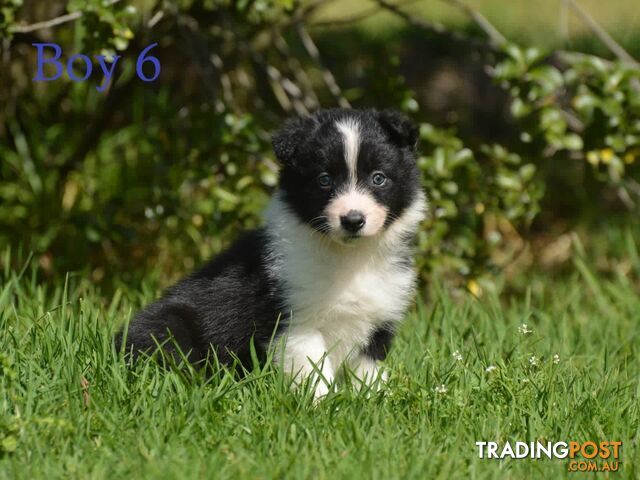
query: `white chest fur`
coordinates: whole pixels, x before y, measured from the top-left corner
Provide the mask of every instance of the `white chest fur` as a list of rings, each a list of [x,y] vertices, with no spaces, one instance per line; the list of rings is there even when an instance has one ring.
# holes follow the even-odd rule
[[[336,368],[356,351],[364,347],[375,330],[385,322],[396,322],[402,319],[413,294],[415,279],[414,271],[407,263],[410,253],[406,240],[407,234],[413,231],[422,217],[424,199],[412,210],[407,211],[406,218],[397,220],[384,234],[384,238],[362,238],[353,245],[337,245],[301,223],[276,196],[267,213],[270,257],[268,261],[270,272],[282,287],[286,306],[291,310],[286,313],[288,342],[301,350],[311,358],[328,354]],[[300,360],[292,359],[298,365]]]
[[[291,312],[290,325],[315,327],[328,336],[344,340],[365,341],[373,329],[386,321],[399,321],[403,316],[413,290],[414,276],[412,270],[403,265],[398,255],[391,257],[369,245],[333,248],[329,245],[320,245],[310,252],[308,242],[303,249],[292,245],[280,263],[279,276],[284,286],[285,297]]]

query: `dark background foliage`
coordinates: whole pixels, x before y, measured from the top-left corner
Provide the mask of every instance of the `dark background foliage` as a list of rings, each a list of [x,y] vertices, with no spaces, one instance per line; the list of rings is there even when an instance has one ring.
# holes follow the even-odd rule
[[[616,42],[578,2],[566,1],[557,10],[578,33],[566,39],[549,39],[548,24],[534,35],[515,25],[503,33],[488,20],[523,7],[500,2],[486,15],[459,1],[389,3],[383,0],[347,6],[327,1],[260,0],[228,1],[144,1],[74,0],[67,3],[11,0],[0,7],[1,62],[0,87],[0,246],[35,254],[43,274],[54,279],[70,270],[108,287],[115,279],[133,283],[154,272],[166,283],[221,250],[241,229],[255,226],[276,182],[278,168],[270,148],[270,134],[288,116],[305,114],[319,107],[344,106],[401,109],[421,124],[421,167],[432,210],[419,235],[419,266],[425,279],[435,274],[476,293],[531,268],[559,269],[567,259],[573,232],[581,232],[593,250],[610,241],[609,230],[620,225],[633,229],[640,199],[640,68],[634,59],[640,52],[637,34]],[[65,61],[74,53],[121,55],[115,78],[105,92],[95,90],[102,80],[97,70],[87,82],[33,82],[36,70],[35,41],[60,43]],[[151,52],[163,66],[158,80],[146,83],[135,74],[136,58],[145,47],[159,43]],[[625,12],[624,0],[609,3],[608,10]]]

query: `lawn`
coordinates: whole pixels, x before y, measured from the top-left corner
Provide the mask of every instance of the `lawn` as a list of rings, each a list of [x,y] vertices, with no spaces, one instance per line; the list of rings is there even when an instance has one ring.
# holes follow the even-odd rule
[[[291,392],[285,381],[273,368],[256,369],[240,382],[225,374],[207,380],[184,368],[164,371],[148,361],[130,372],[112,349],[111,335],[151,294],[148,289],[119,290],[108,300],[78,277],[71,277],[65,285],[39,283],[30,264],[21,272],[10,269],[7,254],[0,280],[0,478],[561,478],[581,475],[567,473],[568,460],[479,460],[475,441],[622,441],[621,470],[611,478],[639,477],[640,372],[639,340],[640,296],[631,279],[640,275],[640,263],[635,248],[625,271],[602,279],[589,262],[576,258],[571,272],[559,279],[534,275],[527,293],[500,300],[487,293],[480,297],[455,298],[435,285],[428,301],[419,301],[406,320],[387,364],[391,376],[387,388],[380,392],[339,391],[315,405],[307,392]]]

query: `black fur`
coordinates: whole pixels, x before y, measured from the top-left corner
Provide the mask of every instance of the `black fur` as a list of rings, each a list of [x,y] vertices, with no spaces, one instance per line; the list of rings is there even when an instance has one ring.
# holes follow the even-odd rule
[[[127,349],[133,348],[136,354],[139,350],[152,354],[158,343],[162,343],[167,352],[175,355],[174,342],[178,344],[183,353],[194,363],[205,360],[212,347],[221,363],[231,366],[236,356],[243,365],[250,365],[250,346],[252,338],[258,353],[264,356],[264,349],[275,332],[282,303],[277,287],[267,275],[266,268],[264,230],[256,230],[243,235],[230,248],[201,269],[169,288],[161,298],[137,314],[129,328],[127,336]]]
[[[278,329],[285,328],[289,307],[280,285],[269,272],[268,241],[265,230],[261,229],[244,234],[226,251],[205,266],[168,289],[161,298],[137,314],[131,323],[127,332],[125,350],[135,355],[139,352],[152,353],[160,343],[169,354],[176,355],[174,341],[191,362],[202,362],[213,350],[222,364],[231,365],[236,356],[244,366],[250,364],[250,344],[252,340],[259,354],[264,355],[265,348]],[[419,175],[415,160],[417,129],[405,116],[394,112],[359,111],[335,109],[320,111],[309,117],[289,121],[273,138],[274,151],[282,165],[280,188],[285,202],[298,216],[300,220],[321,231],[324,226],[314,220],[347,179],[342,138],[334,123],[348,115],[357,118],[361,126],[361,141],[358,163],[359,186],[372,192],[378,202],[388,207],[387,225],[400,215],[415,197],[420,184]],[[375,359],[383,359],[393,337],[392,328],[382,328],[375,332],[368,345],[363,345],[363,352]],[[372,172],[384,171],[388,180],[384,187],[375,188],[370,184]],[[318,189],[317,176],[326,171],[333,177],[332,189]],[[116,345],[120,348],[123,336],[119,334]]]
[[[393,325],[389,324],[385,324],[374,332],[374,333],[368,344],[364,347],[364,353],[372,358],[376,360],[383,360],[385,359],[390,348],[395,334]]]

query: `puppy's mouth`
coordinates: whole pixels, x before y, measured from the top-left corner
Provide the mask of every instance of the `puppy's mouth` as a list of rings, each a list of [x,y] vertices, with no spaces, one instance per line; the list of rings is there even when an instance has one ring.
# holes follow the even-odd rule
[[[359,232],[347,232],[342,229],[335,229],[329,233],[329,236],[333,242],[337,243],[344,246],[356,246],[373,241],[379,237],[382,232],[382,229],[375,232],[357,231]]]
[[[342,240],[347,243],[351,243],[363,238],[363,235],[358,234],[346,233],[348,234],[343,234],[341,237]]]
[[[361,235],[353,234],[346,234],[339,233],[330,235],[331,241],[336,244],[343,247],[355,247],[361,244],[364,239],[369,238]]]
[[[355,245],[364,240],[372,237],[372,235],[368,235],[361,231],[355,232],[347,232],[340,228],[332,228],[329,224],[319,226],[315,225],[311,226],[323,236],[340,245]]]

